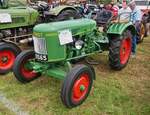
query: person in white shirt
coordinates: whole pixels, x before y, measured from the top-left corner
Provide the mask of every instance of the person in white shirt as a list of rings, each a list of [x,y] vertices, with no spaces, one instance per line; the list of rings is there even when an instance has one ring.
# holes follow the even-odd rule
[[[130,21],[130,16],[132,11],[131,10],[128,6],[126,2],[126,1],[127,0],[123,1],[122,6],[122,8],[120,9],[118,13],[119,15],[120,20],[126,21],[124,20],[129,21]]]

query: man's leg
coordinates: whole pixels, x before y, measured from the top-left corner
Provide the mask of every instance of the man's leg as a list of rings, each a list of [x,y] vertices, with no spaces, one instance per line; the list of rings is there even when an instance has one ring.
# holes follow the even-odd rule
[[[135,27],[138,33],[139,34],[141,30],[140,31],[141,27],[141,22],[137,21],[135,24]]]
[[[132,39],[132,53],[133,55],[136,54],[136,46],[137,42],[136,44],[137,40],[137,36],[135,35]]]
[[[138,20],[135,24],[135,26],[137,33],[136,39],[137,41],[140,40],[141,27],[141,24]]]

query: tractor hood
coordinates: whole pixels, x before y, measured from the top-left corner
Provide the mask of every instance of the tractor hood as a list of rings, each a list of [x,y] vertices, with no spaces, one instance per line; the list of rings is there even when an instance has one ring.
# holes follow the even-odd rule
[[[81,35],[81,33],[86,31],[90,31],[96,28],[96,22],[94,20],[88,19],[79,19],[75,20],[63,21],[58,22],[48,23],[40,24],[34,27],[34,33],[38,33],[42,34],[46,33],[44,34],[49,33],[47,34],[53,33],[57,34],[58,32],[59,31],[68,29],[73,33],[71,34],[76,35],[80,33]]]
[[[33,33],[34,45],[34,49],[36,54],[35,58],[41,61],[47,61],[52,62],[65,60],[67,57],[67,51],[66,47],[68,43],[72,43],[74,39],[72,38],[76,35],[85,35],[85,33],[93,31],[96,27],[96,23],[94,20],[88,19],[76,19],[78,20],[73,20],[57,22],[50,23],[40,24],[34,27]]]
[[[0,9],[0,29],[10,28],[19,27],[33,25],[37,22],[37,19],[39,15],[37,11],[31,8],[27,7],[19,6],[21,7],[12,7],[5,9]],[[5,18],[1,18],[3,17],[5,16]],[[8,20],[5,20],[6,19]]]

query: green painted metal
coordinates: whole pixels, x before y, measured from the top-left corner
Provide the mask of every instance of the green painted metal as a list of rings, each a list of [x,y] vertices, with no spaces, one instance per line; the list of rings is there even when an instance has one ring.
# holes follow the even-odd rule
[[[15,7],[26,6],[27,4],[27,0],[3,0],[2,3],[2,5],[0,5],[0,8],[2,8]]]
[[[39,14],[37,11],[31,8],[27,7],[9,7],[11,8],[4,9],[0,9],[0,13],[6,13],[10,14],[12,19],[12,23],[0,23],[0,29],[12,28],[19,27],[34,25],[36,22],[38,18]]]
[[[99,51],[95,51],[92,53],[85,54],[78,56],[76,56],[71,58],[65,59],[68,61],[75,60],[73,59],[78,59],[92,55],[96,54],[97,53],[102,53],[102,50],[97,50]]]
[[[64,70],[59,67],[55,67],[57,68],[52,68],[47,71],[46,72],[47,75],[51,77],[54,77],[60,79],[64,79],[65,78],[67,74],[66,71],[62,71]]]
[[[44,38],[46,41],[47,50],[48,54],[48,61],[51,62],[61,61],[66,59],[67,57],[67,51],[66,45],[60,45],[59,36],[58,38],[59,31],[65,30],[68,29],[71,31],[73,36],[78,35],[84,34],[95,29],[96,29],[96,22],[92,20],[86,19],[79,19],[77,20],[72,20],[60,22],[55,22],[47,24],[40,24],[34,27],[34,36],[41,38]]]
[[[14,7],[27,6],[27,0],[4,0],[7,1],[8,7]]]
[[[122,35],[122,34],[128,27],[129,31],[131,29],[134,34],[136,32],[135,28],[131,22],[127,22],[129,23],[114,23],[108,28],[107,33],[108,34],[117,34]]]
[[[80,88],[81,91],[84,91],[85,90],[85,86],[83,85],[81,85]]]
[[[58,32],[59,31],[63,30],[68,29],[72,31],[73,36],[76,35],[78,35],[90,31],[94,29],[96,29],[96,22],[94,20],[88,19],[79,19],[75,20],[71,20],[56,22],[50,23],[40,24],[35,26],[33,31],[35,32],[33,33],[40,33],[45,35],[43,36],[51,36],[55,35],[57,38]]]
[[[40,63],[34,60],[29,60],[29,65],[31,66],[27,68],[32,69],[37,72],[44,73],[47,69],[48,71],[48,69],[50,65],[47,63]]]
[[[60,79],[64,79],[65,78],[67,73],[65,72],[68,72],[70,70],[68,64],[67,66],[67,62],[63,67],[61,63],[55,64],[43,63],[37,62],[34,60],[30,60],[29,63],[30,67],[27,68],[33,69],[36,73],[37,72],[42,73],[47,75],[53,77]]]
[[[65,60],[66,56],[67,56],[66,51],[66,46],[64,45],[60,45],[59,39],[58,38],[58,34],[56,39],[56,36],[48,36],[44,37],[46,36],[43,37],[46,38],[47,49],[48,55],[48,61],[51,62]]]
[[[76,10],[75,7],[66,5],[61,5],[59,6],[54,8],[50,10],[50,13],[56,16],[60,14],[60,12],[61,12],[66,9],[69,9]]]

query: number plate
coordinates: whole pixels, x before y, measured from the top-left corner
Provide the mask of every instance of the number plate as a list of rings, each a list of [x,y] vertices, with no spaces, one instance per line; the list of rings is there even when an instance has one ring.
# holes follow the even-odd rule
[[[64,31],[60,31],[59,34],[59,40],[61,45],[63,45],[73,42],[72,34],[70,30],[62,30]]]
[[[36,59],[42,61],[48,61],[48,56],[43,54],[37,54],[36,52],[35,57]]]
[[[7,13],[0,13],[0,23],[11,23],[12,21],[11,15]]]

